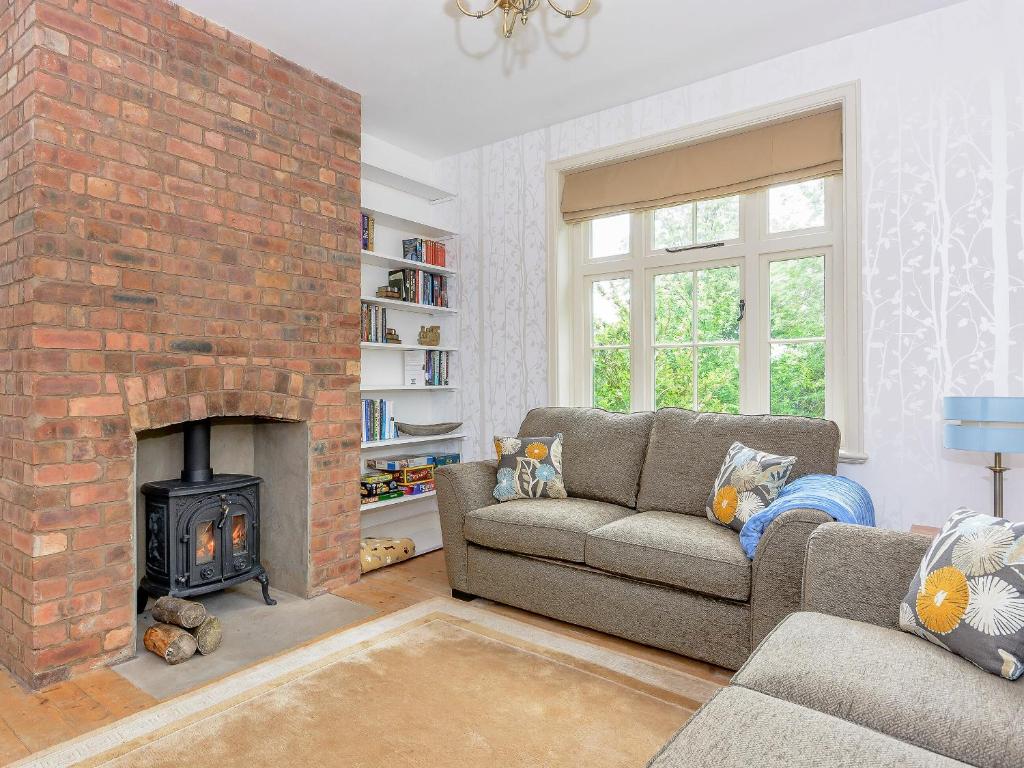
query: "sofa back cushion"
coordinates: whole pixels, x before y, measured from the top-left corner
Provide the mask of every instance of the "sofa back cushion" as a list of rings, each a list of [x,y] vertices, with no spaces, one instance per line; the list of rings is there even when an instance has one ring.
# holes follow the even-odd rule
[[[759,451],[797,458],[788,481],[813,473],[836,474],[840,439],[838,427],[831,421],[788,416],[740,415],[701,413],[675,408],[663,408],[656,412],[641,479],[637,505],[639,511],[668,511],[704,516],[708,498],[729,448],[736,441]]]
[[[519,431],[519,436],[563,434],[562,476],[567,493],[571,497],[602,501],[632,508],[636,506],[638,485],[647,450],[654,414],[649,412],[627,414],[613,413],[591,408],[550,407],[534,409],[528,413]]]

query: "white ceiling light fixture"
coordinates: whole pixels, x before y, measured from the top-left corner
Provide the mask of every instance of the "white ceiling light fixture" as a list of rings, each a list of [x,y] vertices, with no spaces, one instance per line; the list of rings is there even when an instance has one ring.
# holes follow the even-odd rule
[[[493,0],[491,7],[483,11],[470,11],[464,4],[463,0],[455,0],[460,12],[468,16],[480,19],[501,8],[503,14],[502,25],[502,33],[505,38],[511,38],[515,29],[515,23],[518,19],[524,26],[527,22],[529,15],[540,6],[541,0]],[[568,19],[587,13],[593,0],[586,0],[585,5],[577,10],[564,10],[552,0],[546,0],[554,11]]]

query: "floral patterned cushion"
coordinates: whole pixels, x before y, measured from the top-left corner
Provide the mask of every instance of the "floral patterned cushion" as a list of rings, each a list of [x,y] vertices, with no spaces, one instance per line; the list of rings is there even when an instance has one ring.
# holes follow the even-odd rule
[[[1013,522],[960,508],[949,518],[927,552],[900,607],[900,627],[964,658],[986,671],[1014,681],[1024,673],[1024,522]]]
[[[498,458],[497,484],[492,495],[500,502],[526,498],[567,498],[567,493],[562,478],[562,434],[557,434],[553,437],[495,437],[494,442]]]
[[[752,449],[736,441],[730,447],[707,502],[706,511],[708,519],[740,531],[746,521],[773,501],[786,482],[797,459],[792,456],[777,456]]]

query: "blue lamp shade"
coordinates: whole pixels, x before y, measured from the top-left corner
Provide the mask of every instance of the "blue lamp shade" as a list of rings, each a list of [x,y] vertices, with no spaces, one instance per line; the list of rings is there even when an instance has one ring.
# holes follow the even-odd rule
[[[951,449],[999,453],[1024,453],[1024,397],[945,397],[943,405],[944,417],[948,422],[944,429],[944,446]]]

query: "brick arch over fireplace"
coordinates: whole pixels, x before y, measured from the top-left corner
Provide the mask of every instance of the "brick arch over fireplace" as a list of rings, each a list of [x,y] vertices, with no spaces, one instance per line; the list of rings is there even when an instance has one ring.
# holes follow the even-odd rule
[[[122,381],[125,410],[134,432],[164,427],[206,418],[238,416],[251,416],[287,421],[309,421],[313,415],[316,387],[313,379],[298,372],[266,366],[207,365],[187,368],[156,371],[145,376],[126,376]]]

